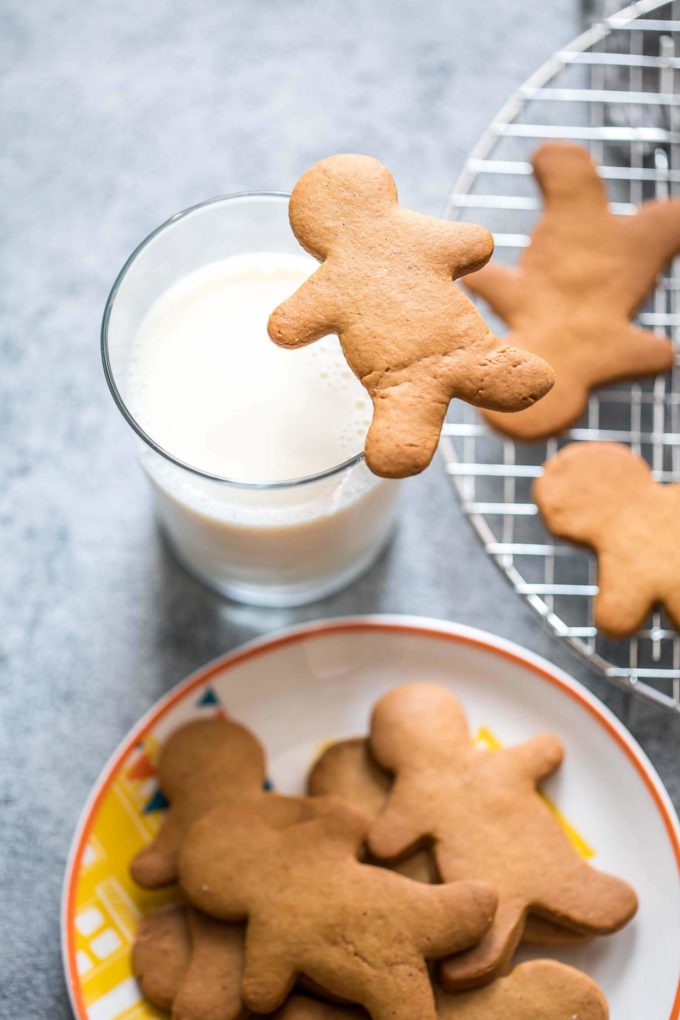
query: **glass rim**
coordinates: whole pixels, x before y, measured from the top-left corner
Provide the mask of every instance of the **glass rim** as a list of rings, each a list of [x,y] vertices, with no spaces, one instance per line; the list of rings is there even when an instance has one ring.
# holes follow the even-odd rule
[[[169,217],[147,235],[132,251],[117,274],[105,305],[100,332],[100,344],[103,369],[108,388],[120,413],[139,438],[151,449],[167,461],[192,474],[211,481],[237,488],[249,490],[264,490],[292,488],[327,479],[343,472],[364,460],[363,450],[341,463],[310,475],[275,481],[244,481],[217,474],[197,467],[172,454],[157,442],[144,430],[128,407],[117,385],[109,354],[108,332],[111,315],[119,290],[126,276],[138,257],[157,236],[177,222],[206,207],[217,204],[246,199],[290,199],[289,193],[276,191],[243,191],[209,198],[186,208]]]

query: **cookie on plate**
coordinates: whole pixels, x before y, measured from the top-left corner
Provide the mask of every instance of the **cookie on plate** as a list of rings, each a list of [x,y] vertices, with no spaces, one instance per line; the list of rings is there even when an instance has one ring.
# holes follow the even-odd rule
[[[512,973],[488,986],[468,992],[453,994],[436,992],[437,1014],[439,1020],[608,1020],[608,1009],[606,1001],[596,983],[586,975],[573,968],[554,961],[540,960],[521,964]],[[367,1015],[363,1010],[353,1007],[334,1005],[298,995],[291,997],[276,1015],[276,1020],[360,1020]]]
[[[375,820],[384,808],[392,785],[392,777],[373,759],[366,738],[353,738],[330,744],[315,762],[308,777],[308,792],[312,795],[339,796],[357,805],[371,821]],[[562,927],[545,918],[529,914],[526,920],[522,940],[529,944],[548,946],[562,946],[580,944],[589,939],[589,935]],[[392,865],[394,869],[411,878],[432,883],[441,881],[430,848],[422,848]]]
[[[182,836],[189,825],[207,810],[219,803],[237,801],[262,795],[266,776],[265,754],[260,742],[248,729],[228,719],[212,718],[189,722],[174,732],[162,747],[158,763],[158,777],[161,790],[170,803],[161,828],[155,839],[138,853],[131,863],[131,876],[143,888],[154,889],[173,883],[177,879],[176,862]]]
[[[380,860],[395,860],[431,840],[438,869],[444,880],[482,879],[498,892],[498,910],[488,934],[473,949],[443,961],[440,972],[444,988],[455,990],[489,982],[507,970],[531,909],[561,925],[594,934],[615,932],[629,921],[637,909],[636,895],[626,882],[593,869],[575,850],[561,826],[535,787],[562,763],[563,749],[557,738],[544,733],[518,746],[488,752],[472,745],[463,708],[448,690],[430,683],[414,683],[394,689],[380,699],[374,708],[371,726],[371,749],[378,762],[396,777],[385,808],[370,829],[369,848]]]
[[[247,921],[246,950],[242,995],[247,1007],[258,1014],[275,1010],[284,1002],[298,975],[303,974],[328,993],[364,1006],[375,1020],[435,1020],[435,1007],[427,963],[476,944],[491,925],[497,897],[488,886],[475,880],[434,886],[416,882],[388,870],[359,862],[357,856],[366,838],[368,823],[364,815],[345,801],[338,800],[321,816],[281,830],[268,827],[255,812],[242,806],[217,807],[193,824],[182,842],[179,863],[180,882],[187,897],[196,907],[221,920]]]

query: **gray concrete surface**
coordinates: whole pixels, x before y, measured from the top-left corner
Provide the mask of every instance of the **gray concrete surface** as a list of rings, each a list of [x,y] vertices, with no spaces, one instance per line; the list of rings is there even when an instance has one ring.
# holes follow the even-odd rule
[[[303,168],[333,151],[368,151],[394,170],[405,205],[437,213],[467,151],[510,90],[578,29],[576,0],[373,0],[197,0],[93,1],[4,0],[0,5],[2,286],[0,293],[1,624],[0,629],[0,1016],[17,1020],[60,1020],[70,1015],[61,974],[58,921],[61,880],[71,834],[86,794],[108,754],[141,713],[190,670],[243,640],[289,623],[322,616],[379,611],[427,614],[481,626],[525,644],[580,676],[623,717],[656,763],[676,802],[680,804],[679,721],[611,691],[547,636],[483,554],[459,511],[439,464],[404,487],[400,530],[390,550],[366,577],[338,596],[298,611],[258,611],[222,603],[187,577],[166,553],[152,522],[148,493],[134,460],[132,442],[105,389],[97,353],[99,320],[110,283],[132,246],[169,214],[210,195],[243,189],[289,189]]]

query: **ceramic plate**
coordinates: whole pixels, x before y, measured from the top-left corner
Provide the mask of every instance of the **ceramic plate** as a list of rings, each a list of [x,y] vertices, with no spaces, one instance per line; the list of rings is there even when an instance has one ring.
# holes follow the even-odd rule
[[[633,923],[617,936],[550,954],[581,968],[597,979],[610,1001],[612,1020],[675,1020],[680,1013],[680,826],[668,797],[650,762],[622,725],[586,689],[553,666],[522,648],[483,632],[435,621],[400,617],[370,617],[308,624],[245,646],[198,671],[157,704],[128,735],[105,768],[86,805],[75,836],[65,879],[62,920],[63,950],[67,984],[77,1020],[138,1020],[162,1015],[142,1001],[129,964],[131,943],[140,914],[173,897],[173,892],[147,894],[135,888],[127,875],[130,858],[157,830],[165,807],[154,776],[158,747],[170,732],[189,719],[224,712],[253,729],[268,749],[271,782],[281,792],[302,792],[309,764],[327,740],[365,733],[372,703],[395,684],[422,679],[439,682],[453,691],[465,705],[473,732],[483,739],[512,745],[544,729],[555,733],[566,743],[566,763],[544,787],[583,853],[591,853],[597,866],[625,877],[638,891],[642,907]]]

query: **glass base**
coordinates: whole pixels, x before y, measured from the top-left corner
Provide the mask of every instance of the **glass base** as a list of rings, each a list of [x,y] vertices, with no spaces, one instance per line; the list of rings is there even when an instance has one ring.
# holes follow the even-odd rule
[[[364,556],[355,561],[345,570],[312,584],[291,585],[287,586],[242,584],[237,582],[222,582],[208,575],[188,562],[177,549],[167,532],[163,528],[163,534],[168,547],[176,560],[185,571],[208,588],[224,597],[243,604],[272,608],[286,608],[300,606],[322,599],[331,595],[350,584],[371,567],[386,547],[394,534],[396,522],[392,521],[381,540]]]

